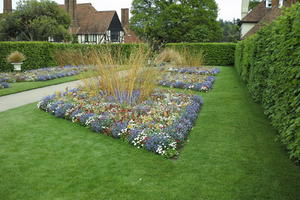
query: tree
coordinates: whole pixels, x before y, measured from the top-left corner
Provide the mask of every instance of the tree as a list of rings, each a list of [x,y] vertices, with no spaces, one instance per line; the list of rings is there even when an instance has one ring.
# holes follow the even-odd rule
[[[217,22],[218,8],[215,0],[142,0],[133,0],[132,5],[132,10],[131,27],[141,38],[153,43],[185,42],[204,42],[219,41],[222,35],[220,24]]]
[[[224,42],[236,42],[240,40],[240,28],[238,24],[240,20],[233,20],[233,22],[229,21],[223,21],[222,19],[218,21],[220,22],[223,32],[223,37],[221,41]]]
[[[0,20],[0,27],[1,39],[11,41],[11,40],[24,41],[46,41],[50,37],[57,41],[67,41],[71,39],[71,36],[68,31],[69,26],[71,21],[69,15],[62,9],[58,7],[57,3],[49,0],[41,0],[41,2],[34,0],[29,0],[25,1],[19,1],[17,7],[16,11],[8,14]]]
[[[260,0],[250,0],[249,5],[249,10],[251,10],[257,6],[260,2]]]

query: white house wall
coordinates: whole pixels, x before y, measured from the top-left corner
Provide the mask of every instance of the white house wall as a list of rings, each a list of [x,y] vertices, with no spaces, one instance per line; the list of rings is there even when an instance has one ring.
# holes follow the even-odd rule
[[[96,37],[95,41],[91,41],[93,40],[95,36],[93,34],[85,35],[77,35],[78,41],[78,43],[83,44],[102,44],[111,42],[111,31],[108,30],[106,33],[107,34],[97,34]],[[119,35],[120,41],[119,43],[123,43],[124,42],[124,38],[125,34],[122,30]],[[86,37],[88,37],[88,42],[86,42]]]
[[[77,35],[78,39],[78,43],[83,44],[101,44],[106,43],[105,38],[107,37],[103,34],[91,34],[87,35]],[[86,42],[86,37],[88,37],[88,42]],[[91,41],[93,40],[95,39],[95,41]]]
[[[122,30],[120,33],[120,43],[124,43],[124,40],[125,34]]]
[[[241,26],[241,37],[243,37],[257,24],[255,23],[243,23]]]

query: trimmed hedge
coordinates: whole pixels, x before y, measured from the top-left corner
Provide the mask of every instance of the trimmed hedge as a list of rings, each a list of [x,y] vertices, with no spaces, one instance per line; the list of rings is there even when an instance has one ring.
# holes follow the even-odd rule
[[[203,52],[204,58],[204,64],[206,65],[219,66],[225,66],[234,65],[234,56],[236,44],[234,43],[171,43],[166,45],[166,47],[168,47],[172,48],[176,50],[186,49],[192,52]]]
[[[280,141],[285,144],[290,154],[290,157],[300,163],[300,19],[300,2],[289,8],[285,9],[282,15],[270,25],[265,27],[253,36],[243,41],[238,43],[235,56],[235,66],[243,81],[245,81],[254,100],[262,104],[266,114],[271,120],[272,125],[278,129]]]
[[[53,55],[54,55],[55,51],[59,50],[76,49],[84,51],[94,49],[98,50],[105,49],[107,50],[108,47],[112,49],[122,49],[120,50],[128,55],[132,48],[133,48],[139,45],[135,44],[114,44],[96,45],[74,44],[64,44],[44,42],[0,42],[0,71],[9,71],[13,70],[13,65],[6,63],[6,57],[12,52],[17,50],[24,54],[27,57],[22,66],[22,69],[26,70],[46,67],[57,66],[56,62]]]
[[[21,68],[25,70],[47,67],[56,66],[57,64],[53,56],[55,51],[59,50],[74,49],[86,50],[95,49],[100,50],[109,47],[117,49],[122,49],[120,50],[128,55],[133,48],[140,44],[107,44],[97,45],[75,44],[63,44],[44,42],[0,42],[0,71],[9,71],[13,70],[13,65],[6,63],[6,57],[12,52],[17,50],[24,54],[27,58]],[[234,65],[234,59],[235,43],[180,43],[178,44],[167,44],[167,47],[171,47],[177,49],[187,49],[190,51],[199,52],[199,51],[204,53],[205,65]]]

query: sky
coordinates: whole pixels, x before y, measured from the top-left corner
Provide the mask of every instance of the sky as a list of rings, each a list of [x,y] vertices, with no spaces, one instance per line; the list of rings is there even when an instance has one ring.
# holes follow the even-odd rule
[[[230,20],[240,18],[241,14],[241,1],[243,0],[216,0],[217,3],[219,7],[219,19]],[[77,3],[92,3],[93,6],[98,10],[117,10],[120,17],[120,12],[121,8],[130,8],[132,0],[77,0]],[[0,13],[4,12],[3,11],[3,0],[0,0]],[[13,2],[13,8],[17,7],[16,6],[16,2],[19,0],[12,0]],[[64,3],[64,0],[55,0],[57,3],[62,4]]]

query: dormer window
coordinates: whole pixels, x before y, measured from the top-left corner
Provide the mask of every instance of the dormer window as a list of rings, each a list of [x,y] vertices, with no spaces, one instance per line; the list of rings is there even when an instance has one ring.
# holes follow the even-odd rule
[[[279,7],[281,8],[284,4],[284,0],[279,0]]]
[[[272,8],[272,0],[266,0],[266,8]]]

